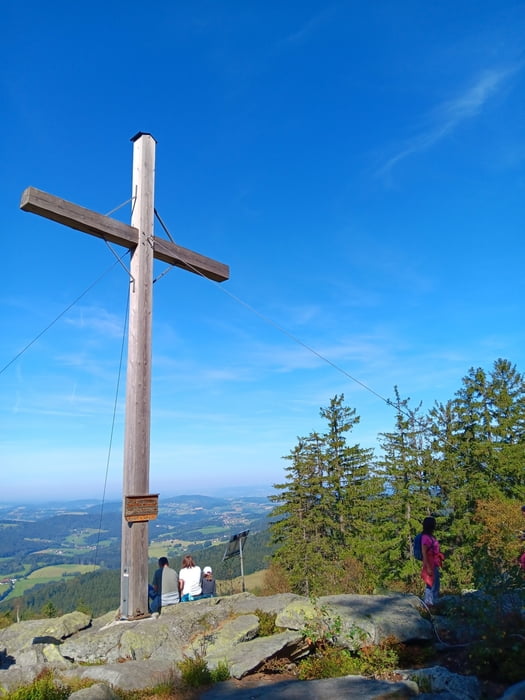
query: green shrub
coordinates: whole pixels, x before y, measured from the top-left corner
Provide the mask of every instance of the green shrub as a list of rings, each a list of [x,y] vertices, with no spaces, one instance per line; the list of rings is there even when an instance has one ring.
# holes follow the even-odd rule
[[[215,669],[211,670],[211,676],[212,682],[219,682],[228,680],[231,676],[230,672],[229,667],[226,661],[219,661]]]
[[[49,600],[41,609],[41,614],[46,618],[54,618],[59,616],[59,612],[55,605]]]
[[[5,696],[7,700],[64,700],[70,696],[71,688],[57,683],[53,675],[50,671],[44,671],[30,684],[22,686]]]
[[[391,636],[374,645],[368,645],[358,650],[357,655],[362,664],[361,671],[362,675],[385,676],[389,674],[398,666],[399,660],[399,656],[396,648],[398,644],[397,640]]]
[[[181,673],[182,680],[185,685],[192,688],[196,688],[205,685],[211,684],[212,680],[212,674],[208,668],[206,660],[203,655],[197,653],[192,657],[185,656],[177,665]]]
[[[181,673],[181,678],[184,685],[191,688],[196,688],[229,679],[231,674],[228,665],[226,661],[220,661],[214,670],[209,669],[204,655],[196,651],[193,657],[186,657],[180,662],[177,665]]]
[[[113,690],[121,700],[142,700],[143,697],[155,696],[159,698],[170,698],[177,697],[176,693],[180,690],[181,680],[179,675],[175,669],[172,669],[164,675],[162,680],[150,690],[134,691],[126,691],[119,689]]]
[[[333,644],[336,640],[337,636],[341,634],[342,626],[340,615],[331,620],[330,611],[324,606],[319,607],[313,598],[312,603],[315,609],[315,616],[307,620],[301,631],[302,636],[305,640],[313,649],[322,648],[329,644]]]
[[[300,662],[298,676],[301,680],[306,680],[335,677],[354,674],[381,677],[388,677],[398,665],[399,657],[397,650],[398,642],[393,638],[387,638],[377,645],[366,645],[359,649],[352,651],[329,644],[326,640],[322,643],[317,643],[313,654]]]
[[[352,655],[348,650],[330,646],[323,650],[317,652],[301,661],[298,670],[298,678],[301,680],[310,680],[360,674],[360,660]]]
[[[258,618],[259,622],[259,626],[258,635],[262,637],[265,636],[270,636],[276,633],[276,627],[275,623],[276,619],[276,613],[265,612],[259,608],[255,610],[255,614]]]
[[[12,624],[13,624],[14,620],[13,620],[10,612],[1,612],[0,615],[0,629],[6,628]]]

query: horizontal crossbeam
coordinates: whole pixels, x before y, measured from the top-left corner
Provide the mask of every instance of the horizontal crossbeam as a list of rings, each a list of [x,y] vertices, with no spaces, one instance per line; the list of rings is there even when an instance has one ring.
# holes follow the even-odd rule
[[[137,229],[112,218],[95,212],[32,187],[28,187],[22,194],[20,208],[25,211],[34,213],[69,227],[95,236],[110,242],[132,249],[136,247],[139,233]],[[154,257],[164,262],[219,282],[229,279],[229,266],[160,238],[154,236]]]

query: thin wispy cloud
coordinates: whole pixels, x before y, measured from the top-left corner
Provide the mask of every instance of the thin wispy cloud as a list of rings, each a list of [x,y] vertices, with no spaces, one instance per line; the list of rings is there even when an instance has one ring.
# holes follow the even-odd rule
[[[108,312],[105,308],[84,306],[85,307],[79,307],[77,315],[66,319],[66,323],[73,327],[91,331],[105,338],[121,338],[124,326],[124,319],[116,316],[116,314]]]
[[[279,44],[281,46],[302,44],[310,39],[323,25],[333,14],[336,8],[335,6],[325,9],[312,17],[307,21],[297,30],[286,36]]]
[[[522,65],[499,70],[494,69],[485,71],[479,75],[472,85],[464,92],[456,97],[440,104],[429,114],[427,119],[428,125],[406,141],[393,156],[389,158],[385,164],[377,170],[377,175],[385,177],[391,174],[395,167],[408,158],[431,148],[460,127],[462,123],[479,115],[489,100],[497,94],[505,86],[509,79]]]
[[[324,19],[326,13],[323,13],[312,18],[307,22],[297,31],[287,36],[282,43],[289,44],[295,44],[304,42],[315,32]]]
[[[34,416],[56,416],[68,418],[77,418],[81,416],[90,416],[111,415],[112,405],[112,399],[83,393],[76,388],[68,394],[47,392],[46,394],[36,393],[25,398],[18,396],[12,410],[13,414],[24,414]]]

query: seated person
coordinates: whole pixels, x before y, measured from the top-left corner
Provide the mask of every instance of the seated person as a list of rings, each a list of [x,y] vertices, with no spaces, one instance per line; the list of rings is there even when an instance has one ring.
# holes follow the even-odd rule
[[[161,557],[158,561],[159,568],[155,571],[152,584],[148,588],[149,596],[151,600],[149,608],[151,613],[156,612],[160,612],[161,606],[168,606],[179,602],[178,579],[177,574],[173,569],[169,567],[169,560],[165,557]]]
[[[200,596],[202,591],[201,586],[201,568],[195,564],[191,555],[186,555],[182,561],[182,567],[179,573],[179,589],[181,602],[191,601]]]
[[[201,578],[202,598],[216,597],[216,584],[211,567],[207,566],[203,568],[203,573]]]

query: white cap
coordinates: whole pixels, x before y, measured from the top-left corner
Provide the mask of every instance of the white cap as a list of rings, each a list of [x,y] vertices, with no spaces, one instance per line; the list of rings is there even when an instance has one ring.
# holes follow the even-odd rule
[[[211,567],[207,566],[203,568],[203,573],[206,574],[212,573],[212,571]]]

